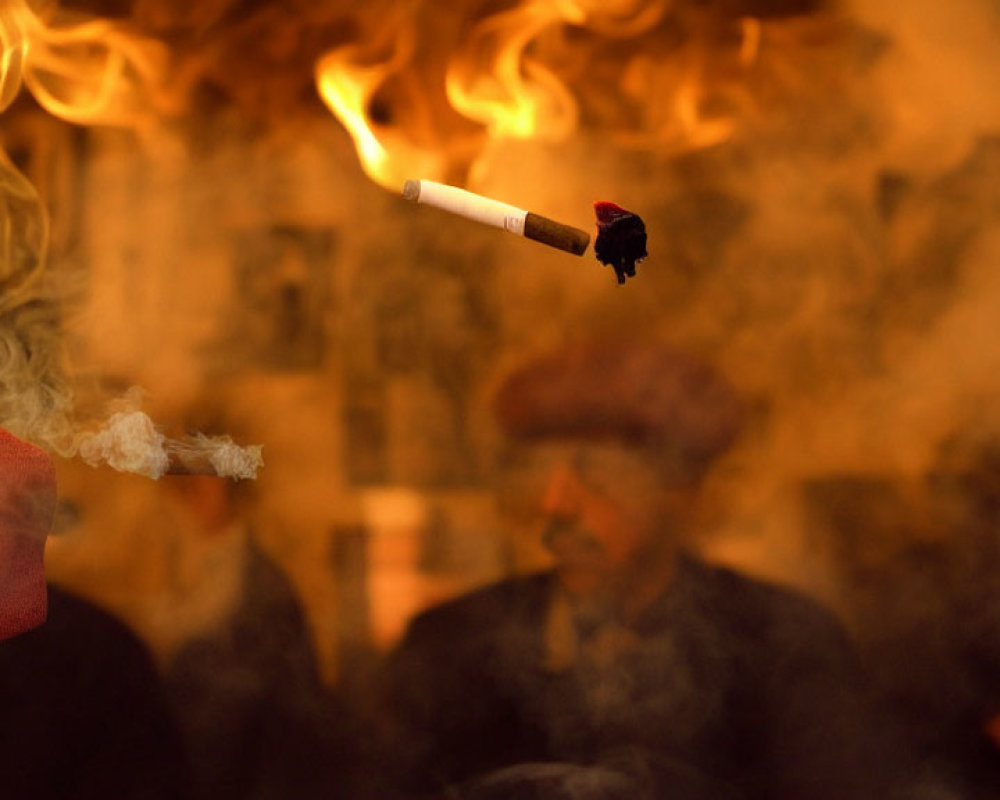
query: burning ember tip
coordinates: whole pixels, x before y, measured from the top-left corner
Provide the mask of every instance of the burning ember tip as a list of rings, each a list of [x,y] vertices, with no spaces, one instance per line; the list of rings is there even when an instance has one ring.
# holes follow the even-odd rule
[[[407,180],[404,184],[402,194],[406,200],[433,206],[465,218],[486,224],[576,255],[583,255],[589,245],[590,237],[587,232],[511,205],[455,187],[426,180]]]

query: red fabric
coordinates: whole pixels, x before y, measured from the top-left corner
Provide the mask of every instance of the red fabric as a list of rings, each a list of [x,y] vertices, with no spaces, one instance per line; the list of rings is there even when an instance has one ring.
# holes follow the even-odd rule
[[[55,465],[51,458],[39,448],[23,441],[0,428],[0,641],[38,626],[45,621],[47,613],[47,596],[44,569],[44,552],[45,540],[53,520],[57,498]]]

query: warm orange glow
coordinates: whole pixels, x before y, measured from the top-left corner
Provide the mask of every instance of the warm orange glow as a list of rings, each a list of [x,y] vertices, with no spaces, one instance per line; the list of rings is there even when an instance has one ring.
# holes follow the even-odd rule
[[[12,2],[0,6],[0,79],[0,111],[6,109],[18,93],[22,82],[23,66],[27,49],[27,42],[21,29],[19,12],[20,0],[12,0]]]
[[[444,178],[445,162],[443,155],[422,148],[407,138],[405,131],[388,129],[377,132],[367,112],[372,96],[388,78],[404,68],[410,60],[414,47],[412,30],[398,25],[389,25],[384,30],[395,32],[390,43],[388,56],[374,62],[365,58],[365,48],[359,45],[346,46],[332,51],[319,60],[314,73],[320,96],[345,127],[353,139],[363,169],[372,180],[386,188],[398,191],[406,180],[415,176],[440,180]]]
[[[35,189],[14,165],[4,151],[0,148],[0,285],[4,289],[0,298],[0,310],[5,312],[30,297],[44,263],[48,240],[48,222]],[[21,88],[29,43],[22,26],[24,15],[30,13],[20,0],[14,0],[0,7],[0,45],[2,49],[0,64],[0,113],[11,104]]]
[[[709,147],[729,139],[733,131],[733,121],[725,117],[707,117],[700,110],[701,92],[696,78],[691,78],[680,87],[675,96],[675,107],[676,117],[680,125],[679,138],[693,149]]]
[[[567,22],[576,24],[584,22],[583,12],[574,4],[535,0],[487,18],[476,27],[467,43],[452,61],[447,77],[446,87],[449,100],[460,113],[485,125],[493,137],[527,139],[542,138],[552,141],[564,140],[576,127],[577,117],[576,100],[557,75],[540,61],[524,54],[531,42],[550,28]]]
[[[317,79],[322,97],[342,122],[354,138],[359,156],[369,175],[377,181],[385,168],[388,157],[386,150],[368,124],[364,110],[373,91],[380,81],[385,71],[382,67],[355,67],[351,65],[351,47],[322,58],[317,67]]]
[[[352,63],[353,48],[346,48],[328,55],[318,62],[316,73],[317,84],[322,98],[352,136],[363,169],[372,180],[386,188],[398,191],[406,180],[415,176],[444,179],[444,157],[421,148],[406,139],[402,132],[390,130],[377,134],[365,112],[371,96],[391,70],[385,65],[373,66],[360,66]]]
[[[117,24],[97,19],[52,24],[35,12],[28,0],[1,0],[0,11],[0,113],[9,108],[24,86],[46,111],[71,123],[125,126],[140,131],[157,117],[151,113],[158,98],[155,84],[164,73],[165,51],[160,45],[133,35]],[[41,281],[48,257],[50,229],[47,211],[37,190],[4,152],[0,151],[0,311],[6,313],[30,308],[44,293]],[[38,353],[22,361],[12,355],[5,363],[3,423],[6,428],[61,452],[72,450],[68,395],[55,396],[60,379],[46,348],[53,346],[56,331],[43,320],[22,319],[17,330],[5,331],[5,335],[32,342]],[[28,345],[20,344],[7,351],[11,354]]]
[[[739,62],[745,65],[750,65],[756,60],[760,52],[762,32],[762,26],[760,20],[752,17],[744,17],[741,21],[741,28],[742,38],[739,53]]]
[[[397,191],[406,179],[415,177],[447,181],[455,178],[448,171],[469,167],[475,159],[475,148],[468,148],[469,137],[453,129],[464,119],[483,126],[486,135],[495,139],[509,138],[563,140],[575,130],[577,121],[576,99],[556,74],[539,61],[525,56],[525,51],[539,35],[564,23],[583,23],[584,11],[572,0],[532,0],[521,6],[486,18],[473,26],[457,51],[446,53],[447,66],[443,88],[456,116],[449,120],[430,119],[433,126],[454,128],[420,139],[420,132],[399,125],[377,124],[370,119],[369,106],[374,94],[393,77],[417,70],[413,58],[418,44],[415,22],[402,14],[383,20],[372,40],[333,50],[317,62],[316,82],[322,98],[351,135],[365,173],[382,186]],[[435,46],[451,48],[451,43],[434,42]],[[428,114],[422,114],[423,125],[427,123]]]
[[[131,36],[106,20],[91,20],[62,27],[51,27],[33,11],[27,0],[6,0],[0,7],[0,112],[8,108],[24,85],[47,111],[68,121],[80,123],[138,124],[150,100],[152,83],[162,70],[163,53],[156,44]],[[21,302],[44,266],[48,236],[48,221],[35,189],[0,150],[0,271],[6,292],[2,302],[9,305]]]
[[[4,151],[0,148],[0,313],[4,313],[22,303],[37,290],[37,283],[45,262],[49,236],[48,222],[36,191],[27,178],[15,168]]]
[[[672,0],[554,0],[553,5],[562,9],[566,19],[573,24],[580,24],[604,37],[628,39],[641,35],[659,24],[673,4]]]
[[[165,70],[165,51],[158,43],[138,37],[112,22],[98,19],[63,25],[50,25],[36,14],[25,0],[7,0],[0,14],[0,42],[3,46],[3,59],[0,70],[0,110],[9,104],[23,83],[42,106],[51,113],[67,121],[82,124],[140,125],[156,93],[152,89]]]
[[[761,44],[761,22],[751,18],[731,21],[737,37],[724,36],[697,15],[683,21],[687,32],[678,39],[672,26],[663,24],[676,11],[667,0],[524,0],[510,8],[481,18],[457,19],[445,26],[417,17],[411,10],[391,12],[352,43],[329,52],[316,65],[316,83],[326,104],[350,133],[365,172],[378,183],[397,192],[404,180],[415,177],[455,182],[457,168],[471,174],[482,165],[487,143],[513,139],[566,143],[586,125],[600,127],[621,147],[681,151],[713,146],[732,137],[735,119],[713,102],[722,84],[739,79],[755,64]],[[372,119],[373,98],[403,88],[408,104],[426,104],[423,113]],[[481,134],[473,141],[467,133],[469,122]],[[429,96],[443,89],[442,106]]]

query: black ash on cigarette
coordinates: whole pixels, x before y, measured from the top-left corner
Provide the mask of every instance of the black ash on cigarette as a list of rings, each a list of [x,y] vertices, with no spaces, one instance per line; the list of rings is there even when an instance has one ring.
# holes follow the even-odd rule
[[[595,255],[600,263],[613,267],[619,285],[625,283],[627,277],[634,277],[636,273],[636,264],[647,257],[647,235],[644,223],[639,216],[613,203],[602,201],[594,202],[598,233],[595,243]]]
[[[454,214],[498,228],[576,255],[583,255],[589,246],[590,236],[587,232],[506,203],[482,196],[457,187],[426,180],[406,180],[402,193],[405,199],[439,208]]]

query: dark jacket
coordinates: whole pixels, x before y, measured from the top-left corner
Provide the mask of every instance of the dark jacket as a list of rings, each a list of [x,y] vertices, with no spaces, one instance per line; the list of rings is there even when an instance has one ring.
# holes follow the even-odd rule
[[[48,620],[38,628],[0,643],[0,797],[22,800],[178,800],[190,797],[189,771],[178,731],[168,710],[164,690],[150,653],[136,635],[117,619],[87,601],[50,586],[48,597]]]
[[[333,758],[340,755],[332,740],[339,720],[330,718],[332,700],[322,682],[306,616],[292,584],[282,569],[252,539],[248,546],[242,595],[232,611],[214,628],[189,641],[171,660],[166,671],[168,698],[180,722],[194,772],[198,800],[270,800],[327,798],[339,782]]]
[[[468,797],[668,797],[675,800],[738,798],[748,800],[848,800],[885,796],[891,775],[889,754],[880,747],[880,731],[868,715],[865,690],[852,647],[836,620],[817,604],[793,592],[688,558],[683,560],[672,587],[618,638],[628,644],[596,661],[581,655],[565,666],[553,665],[547,625],[559,585],[551,572],[505,580],[418,615],[387,665],[383,688],[394,744],[382,757],[389,783],[403,794],[421,795],[463,786]],[[572,789],[570,784],[594,787],[591,794]],[[580,642],[599,632],[580,630]]]

